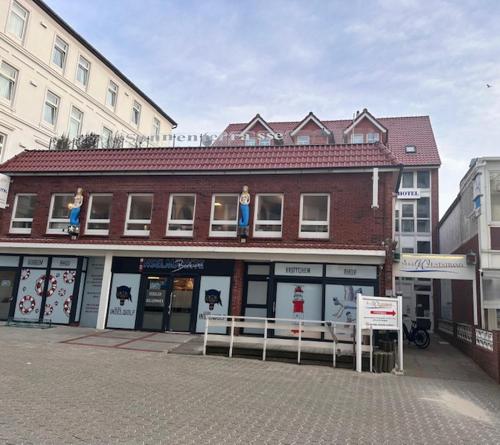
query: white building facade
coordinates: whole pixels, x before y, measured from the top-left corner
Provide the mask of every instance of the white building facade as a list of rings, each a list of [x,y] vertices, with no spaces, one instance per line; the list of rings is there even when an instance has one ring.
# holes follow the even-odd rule
[[[168,115],[41,0],[3,0],[0,5],[0,163],[26,149],[52,148],[54,138],[66,135],[71,141],[71,149],[82,135],[93,133],[99,135],[99,146],[104,147],[114,146],[122,140],[121,146],[156,146],[160,144],[160,135],[168,135],[177,124]]]
[[[482,328],[491,330],[500,329],[500,157],[492,158],[477,158],[472,161],[470,169],[460,183],[460,191],[458,196],[440,221],[439,232],[441,253],[467,253],[472,252],[477,255],[477,265],[479,277],[479,311],[478,318]],[[466,316],[462,307],[453,307],[461,300],[463,306],[464,299],[458,300],[458,297],[463,297],[463,291],[459,286],[454,286],[446,280],[441,280],[441,318],[454,321],[463,321],[457,318]]]

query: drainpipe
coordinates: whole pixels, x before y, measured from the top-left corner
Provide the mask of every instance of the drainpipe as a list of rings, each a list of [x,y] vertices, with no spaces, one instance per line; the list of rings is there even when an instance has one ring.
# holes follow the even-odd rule
[[[379,207],[378,199],[379,177],[379,171],[378,167],[373,169],[372,184],[372,209],[378,209]]]

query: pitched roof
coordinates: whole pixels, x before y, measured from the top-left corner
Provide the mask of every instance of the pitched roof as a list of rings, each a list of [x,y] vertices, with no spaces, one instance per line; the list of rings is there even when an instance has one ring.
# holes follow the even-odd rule
[[[398,161],[382,143],[370,144],[320,145],[304,146],[297,145],[287,146],[186,147],[166,148],[64,150],[27,150],[0,165],[0,172],[8,174],[47,174],[70,173],[139,172],[203,172],[255,170],[324,169],[336,168],[393,167],[399,165]]]
[[[387,148],[392,152],[399,162],[405,165],[440,165],[441,163],[429,116],[411,116],[407,117],[393,117],[377,118],[378,122],[388,130]],[[222,136],[215,141],[215,145],[244,145],[244,141],[230,137],[238,134],[247,124],[243,123],[232,123],[225,129]],[[300,123],[296,121],[288,122],[267,122],[274,131],[284,136],[284,144],[293,144],[290,134]],[[343,141],[343,131],[353,123],[352,119],[346,120],[329,120],[321,122],[333,133],[335,141]],[[405,149],[406,145],[413,145],[417,148],[416,153],[406,153]]]

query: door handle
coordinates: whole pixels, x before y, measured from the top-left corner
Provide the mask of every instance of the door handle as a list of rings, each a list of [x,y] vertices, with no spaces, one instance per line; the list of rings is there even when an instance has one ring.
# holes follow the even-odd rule
[[[173,300],[175,297],[175,296],[174,292],[171,292],[170,297],[169,305],[168,310],[168,315],[172,314],[171,313],[172,304]]]

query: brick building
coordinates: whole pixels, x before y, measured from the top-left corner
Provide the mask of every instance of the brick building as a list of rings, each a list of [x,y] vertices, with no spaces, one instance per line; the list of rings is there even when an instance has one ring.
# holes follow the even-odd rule
[[[405,165],[411,165],[412,171],[439,161],[428,117],[376,119],[365,110],[352,121],[330,121],[323,123],[311,114],[295,126],[288,125],[282,140],[272,125],[265,123],[259,115],[247,126],[249,131],[261,127],[274,138],[262,143],[258,133],[253,143],[247,143],[245,134],[229,144],[228,131],[212,147],[57,151],[27,151],[0,166],[0,172],[12,177],[7,206],[0,221],[0,277],[11,284],[2,291],[12,296],[11,301],[2,303],[0,318],[49,319],[57,323],[79,323],[84,326],[200,332],[205,314],[236,314],[290,318],[294,295],[304,299],[304,318],[349,321],[355,318],[355,293],[360,291],[370,295],[394,295],[393,246],[398,187],[405,175]],[[67,235],[69,207],[78,188],[83,190],[79,237]],[[250,188],[249,236],[242,237],[237,226],[246,210],[239,204],[244,186]]]
[[[216,142],[217,145],[271,146],[293,144],[297,145],[332,144],[360,144],[381,143],[389,149],[403,167],[399,190],[395,204],[395,224],[393,238],[397,243],[396,247],[397,253],[438,253],[439,185],[438,175],[440,164],[440,159],[429,117],[423,116],[376,118],[366,109],[356,113],[352,120],[321,120],[311,112],[300,121],[280,122],[266,122],[262,116],[257,115],[247,123],[236,123],[230,124]],[[421,320],[433,326],[434,318],[434,285],[430,279],[395,278],[394,288],[403,295],[405,312],[413,319]]]

